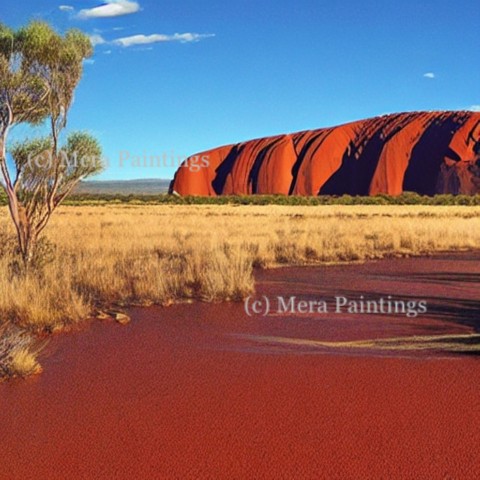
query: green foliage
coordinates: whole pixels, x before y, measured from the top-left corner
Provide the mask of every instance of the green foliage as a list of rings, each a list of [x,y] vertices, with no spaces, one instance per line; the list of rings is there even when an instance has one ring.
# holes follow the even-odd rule
[[[69,135],[65,146],[56,153],[52,149],[53,141],[51,137],[43,137],[16,143],[9,149],[15,164],[17,174],[14,185],[18,198],[27,209],[31,218],[41,218],[44,213],[57,206],[79,181],[101,171],[103,167],[101,157],[102,152],[98,141],[88,133],[76,132]]]
[[[174,195],[163,194],[155,195],[138,195],[92,194],[73,194],[65,204],[72,205],[93,205],[116,204],[145,205],[160,205],[165,204],[182,205],[282,205],[291,206],[352,205],[423,205],[427,206],[446,205],[457,205],[480,206],[480,195],[473,196],[463,195],[438,195],[431,197],[408,193],[398,196],[379,195],[375,196],[319,196],[315,197],[301,196],[266,195],[202,197],[191,196],[181,197]]]
[[[4,114],[1,119],[2,127],[7,127],[14,124],[24,122],[38,123],[47,115],[46,100],[47,86],[40,76],[26,68],[25,58],[22,48],[20,32],[15,32],[5,27],[0,29],[0,108]],[[9,120],[6,114],[10,108],[11,116]]]
[[[93,54],[93,47],[90,38],[84,34],[81,30],[77,29],[71,29],[66,33],[65,38],[67,47],[78,57],[76,58],[83,60],[83,59],[90,58]]]
[[[9,150],[15,163],[16,171],[16,178],[15,183],[20,200],[24,200],[23,196],[28,194],[34,191],[40,182],[45,181],[45,188],[46,188],[47,179],[51,173],[52,167],[50,159],[52,144],[50,138],[44,137],[15,143]]]
[[[101,147],[97,139],[85,132],[74,132],[68,136],[66,145],[59,151],[66,161],[64,173],[66,180],[78,180],[86,178],[92,175],[100,173],[104,167],[101,159],[102,153]]]
[[[160,205],[164,204],[179,205],[185,204],[192,205],[283,205],[291,206],[298,205],[310,206],[329,205],[414,205],[437,206],[480,206],[480,195],[455,195],[443,194],[430,197],[407,193],[399,196],[378,195],[370,197],[345,195],[341,196],[320,196],[316,197],[300,196],[265,195],[237,196],[201,197],[192,196],[182,197],[167,194],[147,195],[131,194],[127,195],[109,194],[77,194],[73,193],[64,204],[71,205],[92,205],[115,204],[146,205]],[[5,195],[0,193],[0,205],[6,205]]]
[[[51,114],[55,122],[59,118],[64,125],[66,112],[71,105],[74,91],[80,80],[83,68],[83,60],[91,56],[93,51],[89,38],[78,30],[70,30],[63,37],[55,32],[51,26],[44,22],[35,21],[17,31],[13,31],[7,27],[0,25],[0,109],[10,108],[13,115],[12,124],[24,122],[38,123]]]
[[[0,56],[5,58],[9,58],[13,50],[14,40],[14,34],[13,30],[6,26],[0,23]]]

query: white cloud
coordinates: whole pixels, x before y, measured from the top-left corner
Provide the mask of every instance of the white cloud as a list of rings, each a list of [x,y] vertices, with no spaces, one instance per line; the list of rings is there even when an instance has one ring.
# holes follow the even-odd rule
[[[138,45],[143,45],[162,42],[175,42],[186,43],[197,42],[203,39],[216,36],[213,34],[207,34],[187,33],[179,34],[177,33],[173,35],[158,34],[146,35],[141,34],[125,37],[114,40],[114,43],[123,47],[128,47]]]
[[[428,72],[423,75],[424,78],[433,79],[437,78],[436,77],[435,73],[431,72]]]
[[[73,11],[74,9],[74,7],[69,5],[60,5],[59,8],[61,11]]]
[[[467,108],[467,110],[475,112],[480,112],[480,105],[471,105],[471,106]]]
[[[88,65],[92,65],[96,62],[95,61],[94,59],[85,59],[84,62],[84,64]]]
[[[78,14],[78,18],[83,19],[98,18],[115,17],[135,13],[140,10],[140,6],[138,2],[129,0],[106,0],[104,4],[100,6],[89,9],[82,9]]]
[[[93,34],[89,36],[91,42],[93,46],[102,45],[108,42],[99,34]]]

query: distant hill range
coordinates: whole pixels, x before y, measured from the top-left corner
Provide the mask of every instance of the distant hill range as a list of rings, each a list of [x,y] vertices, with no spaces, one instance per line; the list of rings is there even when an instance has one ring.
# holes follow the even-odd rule
[[[91,181],[85,181],[80,183],[74,191],[73,194],[107,195],[153,195],[167,193],[169,188],[170,180],[166,179],[138,179],[136,180]]]

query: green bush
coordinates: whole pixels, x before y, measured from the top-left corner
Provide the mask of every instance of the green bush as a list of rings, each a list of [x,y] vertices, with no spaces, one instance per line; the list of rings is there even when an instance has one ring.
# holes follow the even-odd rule
[[[190,205],[285,205],[289,206],[302,205],[308,206],[331,205],[453,205],[480,206],[480,195],[471,196],[467,195],[437,195],[432,197],[412,192],[406,192],[399,196],[390,196],[382,194],[374,196],[353,196],[349,195],[337,196],[297,196],[275,195],[232,195],[213,197],[180,196],[166,194],[146,195],[131,194],[127,195],[109,194],[78,194],[71,197],[65,203],[69,205],[103,205],[107,204],[144,205],[157,205],[166,204],[179,205],[183,204]],[[4,194],[0,199],[1,204],[6,205]]]

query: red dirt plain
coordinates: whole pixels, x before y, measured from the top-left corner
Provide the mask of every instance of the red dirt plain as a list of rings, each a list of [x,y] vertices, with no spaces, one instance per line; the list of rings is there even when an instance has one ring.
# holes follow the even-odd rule
[[[398,336],[475,333],[480,323],[480,253],[459,253],[423,259],[393,259],[352,266],[289,268],[257,273],[257,296],[295,295],[310,300],[344,294],[354,299],[364,292],[370,297],[392,294],[399,298],[411,296],[429,300],[429,313],[410,320],[404,316],[340,315],[273,315],[266,317],[247,317],[241,304],[188,304],[162,308],[132,309],[133,322],[126,327],[95,321],[83,332],[55,336],[42,360],[43,375],[0,385],[0,479],[306,479],[480,479],[480,357],[443,352],[383,351],[293,345],[261,340],[266,337],[337,341]]]

